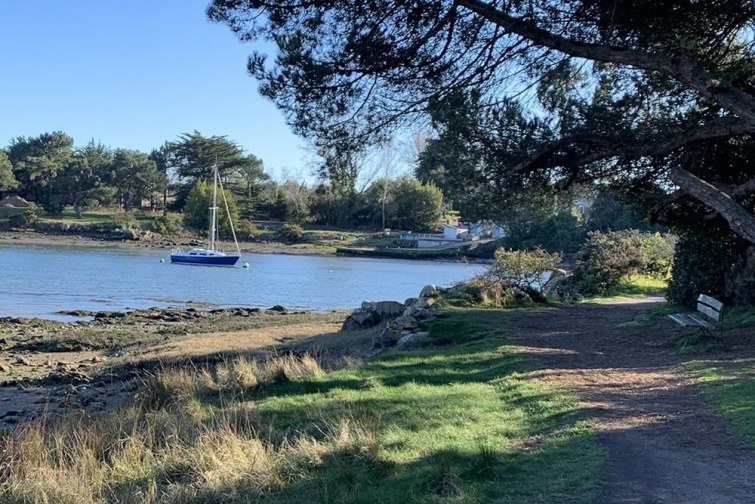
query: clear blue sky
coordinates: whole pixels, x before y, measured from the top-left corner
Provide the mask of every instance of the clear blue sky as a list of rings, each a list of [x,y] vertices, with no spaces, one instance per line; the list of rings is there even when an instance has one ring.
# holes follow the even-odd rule
[[[0,146],[6,146],[12,137],[37,135],[46,131],[61,130],[74,137],[78,146],[93,138],[111,146],[148,151],[183,132],[197,130],[207,135],[226,135],[245,149],[263,159],[268,170],[279,172],[283,167],[306,172],[303,142],[292,133],[273,104],[258,95],[258,83],[246,72],[246,61],[255,46],[238,42],[226,26],[208,22],[203,11],[210,0],[0,0]],[[270,47],[256,47],[271,54]]]

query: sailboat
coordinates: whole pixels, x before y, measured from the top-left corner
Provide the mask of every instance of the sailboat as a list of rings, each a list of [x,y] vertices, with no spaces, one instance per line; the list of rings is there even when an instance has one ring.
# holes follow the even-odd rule
[[[171,262],[181,264],[216,266],[234,266],[240,258],[240,251],[229,209],[227,201],[218,172],[217,162],[213,168],[214,179],[213,194],[213,201],[210,209],[211,213],[210,226],[210,244],[209,249],[195,248],[187,252],[182,252],[181,249],[175,249],[171,254]],[[218,226],[218,212],[217,199],[218,185],[220,185],[221,192],[230,224],[233,237],[236,248],[236,254],[226,254],[218,250],[217,244]]]

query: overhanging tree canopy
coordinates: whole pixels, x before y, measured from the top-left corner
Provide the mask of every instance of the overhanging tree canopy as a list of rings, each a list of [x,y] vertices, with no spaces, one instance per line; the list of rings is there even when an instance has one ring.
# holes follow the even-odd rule
[[[298,133],[323,139],[347,122],[357,141],[378,138],[427,109],[427,105],[470,90],[480,91],[491,110],[516,101],[524,105],[501,118],[535,131],[525,139],[520,128],[506,128],[505,121],[494,136],[481,131],[475,140],[492,152],[504,145],[517,145],[489,186],[496,191],[508,180],[530,176],[564,185],[587,180],[606,181],[668,193],[672,184],[679,188],[666,201],[693,197],[717,211],[737,233],[755,244],[755,221],[750,195],[755,192],[752,167],[722,179],[714,172],[703,179],[689,159],[701,145],[712,142],[722,145],[750,142],[755,129],[755,90],[752,29],[755,18],[755,3],[750,0],[640,0],[629,2],[613,0],[368,0],[360,3],[331,0],[215,0],[207,11],[211,19],[228,24],[241,40],[268,39],[280,49],[272,65],[259,53],[250,57],[249,70],[262,81],[261,92],[275,101]]]

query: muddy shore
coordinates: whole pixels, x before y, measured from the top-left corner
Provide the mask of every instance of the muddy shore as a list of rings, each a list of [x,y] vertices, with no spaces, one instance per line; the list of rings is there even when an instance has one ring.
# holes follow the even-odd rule
[[[178,364],[207,365],[238,355],[261,354],[283,351],[292,345],[304,344],[315,337],[317,345],[338,343],[349,336],[338,333],[347,312],[316,313],[290,310],[278,305],[269,309],[235,308],[205,310],[194,308],[147,309],[124,312],[68,312],[64,314],[87,318],[76,322],[60,322],[48,320],[7,317],[0,318],[0,429],[9,428],[40,415],[54,415],[75,410],[97,411],[113,407],[133,398],[148,376],[159,368]],[[369,346],[369,341],[361,342],[348,341],[356,349]]]

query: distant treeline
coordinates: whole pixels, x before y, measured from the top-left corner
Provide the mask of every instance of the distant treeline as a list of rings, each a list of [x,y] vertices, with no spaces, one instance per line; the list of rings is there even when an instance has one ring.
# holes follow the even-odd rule
[[[321,170],[320,182],[311,185],[301,180],[274,181],[266,172],[262,160],[252,154],[245,154],[237,144],[222,136],[205,136],[198,132],[185,133],[148,153],[128,149],[114,148],[92,141],[82,146],[75,146],[73,137],[59,131],[32,137],[15,137],[5,149],[0,149],[0,195],[16,194],[40,206],[49,214],[59,214],[67,207],[73,208],[79,216],[87,208],[118,206],[126,211],[139,208],[184,212],[199,181],[211,181],[213,164],[217,163],[222,181],[240,218],[314,223],[346,227],[360,227],[426,230],[436,228],[443,215],[443,194],[435,186],[422,184],[412,177],[379,178],[361,190],[356,190],[356,176],[345,185],[340,178],[334,183],[326,176],[339,170],[328,166]],[[338,161],[325,159],[324,164]]]

